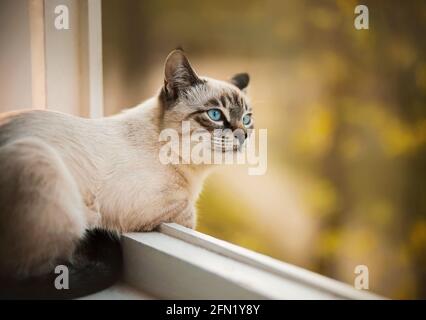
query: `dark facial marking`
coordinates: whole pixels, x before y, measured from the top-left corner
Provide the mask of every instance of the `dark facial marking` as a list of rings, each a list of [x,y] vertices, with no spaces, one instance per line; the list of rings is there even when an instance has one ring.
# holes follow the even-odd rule
[[[224,93],[223,95],[221,95],[220,99],[221,103],[224,108],[227,108],[228,104],[226,102],[226,98]]]
[[[222,128],[222,126],[211,121],[207,119],[206,118],[205,116],[198,114],[193,117],[193,119],[196,121],[202,126],[207,129],[210,130]]]
[[[201,110],[197,110],[192,112],[187,115],[186,116],[184,119],[184,121],[194,117],[195,115],[204,113],[207,112],[203,109]]]
[[[205,105],[207,107],[216,107],[220,105],[219,101],[215,98],[211,98]]]
[[[246,109],[247,111],[247,105],[244,100],[242,96],[239,97],[240,101],[240,105],[242,105],[245,111]]]
[[[244,106],[241,104],[240,95],[235,92],[233,92],[232,95],[233,104],[238,105],[241,107]]]
[[[233,106],[229,109],[230,115],[231,120],[233,121],[237,121],[242,117],[244,110],[243,108],[237,105],[238,106]]]

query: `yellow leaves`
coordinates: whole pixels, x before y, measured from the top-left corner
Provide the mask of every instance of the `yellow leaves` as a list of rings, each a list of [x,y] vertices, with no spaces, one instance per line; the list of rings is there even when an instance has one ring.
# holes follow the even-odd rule
[[[344,139],[339,147],[339,151],[343,158],[347,160],[353,160],[357,158],[360,154],[362,150],[362,147],[360,139],[359,139],[355,136],[349,136]]]
[[[339,255],[343,258],[350,258],[356,260],[360,259],[362,257],[366,257],[374,253],[380,244],[379,236],[374,231],[374,230],[364,226],[357,225],[353,225],[349,228],[324,230],[319,241],[319,249],[322,256],[327,257],[331,255]]]
[[[410,152],[419,147],[423,145],[425,141],[425,137],[417,133],[422,131],[420,129],[426,125],[426,121],[424,121],[418,125],[411,128],[403,123],[397,119],[385,119],[386,124],[379,133],[379,137],[381,137],[382,143],[385,150],[390,156],[395,156]]]
[[[319,239],[319,255],[325,257],[329,257],[333,255],[337,252],[340,245],[341,241],[342,232],[339,230],[332,229],[334,230],[329,230],[323,233]]]
[[[311,20],[315,27],[317,27],[326,31],[332,30],[336,25],[339,19],[339,16],[335,14],[335,12],[331,10],[326,10],[328,9],[317,7],[319,8],[312,8],[311,10],[307,11],[310,20]]]
[[[415,124],[411,127],[395,119],[392,121],[390,121],[389,126],[383,131],[381,135],[388,154],[393,155],[399,155],[405,153],[412,152],[421,147],[425,145],[426,139],[426,120],[422,120]]]
[[[321,156],[328,151],[331,143],[332,134],[334,130],[335,124],[333,113],[321,106],[316,106],[311,108],[310,115],[305,119],[305,123],[297,130],[296,139],[296,147],[298,151],[309,156],[316,158]]]
[[[327,52],[329,51],[323,53],[320,57],[321,59],[323,76],[325,76],[327,81],[333,84],[339,83],[341,81],[347,80],[350,75],[353,74],[353,71],[350,72],[350,67],[342,56],[334,52]]]
[[[353,16],[355,7],[358,3],[358,1],[354,0],[340,0],[336,1],[337,6],[339,7],[341,12],[346,14],[347,15]]]
[[[426,119],[421,119],[416,123],[408,124],[389,111],[384,106],[372,105],[355,108],[349,108],[346,110],[348,121],[359,126],[365,127],[372,131],[373,135],[377,140],[386,156],[393,157],[403,155],[412,152],[425,145],[426,141]]]
[[[417,57],[417,53],[411,44],[401,38],[393,37],[392,41],[389,45],[389,54],[394,63],[401,67],[406,68],[413,64]]]
[[[317,217],[322,218],[329,215],[333,212],[336,207],[338,195],[334,187],[330,181],[326,179],[317,179],[306,183],[304,194],[304,199],[312,208],[311,212]]]
[[[345,230],[345,234],[344,241],[349,245],[347,245],[351,250],[351,255],[360,257],[370,253],[374,252],[379,245],[380,240],[378,236],[374,230],[367,228],[369,227],[352,227],[349,229]]]
[[[383,200],[379,200],[372,203],[369,209],[368,213],[369,219],[375,223],[376,225],[384,227],[390,225],[393,221],[395,211],[392,205],[392,203],[384,199]]]

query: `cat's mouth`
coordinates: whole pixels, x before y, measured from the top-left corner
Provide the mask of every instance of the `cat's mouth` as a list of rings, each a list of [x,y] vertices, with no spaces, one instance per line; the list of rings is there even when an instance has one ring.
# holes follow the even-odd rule
[[[213,139],[211,147],[213,151],[221,151],[222,153],[231,152],[239,152],[243,150],[245,144],[244,143],[240,144],[239,142],[231,139],[232,140],[220,139]]]

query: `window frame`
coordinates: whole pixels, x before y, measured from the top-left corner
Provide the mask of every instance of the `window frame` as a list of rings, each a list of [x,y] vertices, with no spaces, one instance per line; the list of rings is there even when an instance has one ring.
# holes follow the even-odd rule
[[[121,238],[123,251],[124,265],[123,280],[126,285],[143,294],[158,298],[169,299],[324,299],[385,299],[380,296],[369,292],[355,289],[349,285],[235,245],[230,243],[184,227],[174,223],[162,223],[156,232],[122,234]]]
[[[31,77],[32,100],[31,107],[36,108],[48,109],[85,117],[98,118],[104,116],[103,87],[102,49],[102,23],[101,0],[81,0],[77,1],[69,0],[29,0],[28,10],[30,23]],[[59,16],[66,14],[69,18],[68,29],[57,29],[54,22]],[[59,6],[66,7],[67,11],[55,11]]]

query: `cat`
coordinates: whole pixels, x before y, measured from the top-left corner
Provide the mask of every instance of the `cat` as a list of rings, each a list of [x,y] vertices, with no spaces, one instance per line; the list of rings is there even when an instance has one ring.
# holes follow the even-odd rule
[[[89,266],[89,273],[96,275],[96,264],[80,253],[91,251],[80,249],[86,246],[90,230],[105,230],[116,234],[135,231],[150,231],[163,222],[174,222],[190,228],[196,228],[196,212],[194,206],[209,168],[205,165],[183,164],[177,165],[160,163],[158,155],[161,142],[158,138],[162,129],[173,129],[182,134],[181,121],[189,121],[192,130],[202,129],[210,131],[223,128],[243,130],[244,134],[237,139],[243,144],[249,130],[253,128],[252,110],[246,91],[250,77],[245,73],[237,74],[228,81],[221,81],[197,75],[183,50],[177,48],[168,55],[164,68],[164,84],[157,95],[135,107],[113,116],[96,119],[87,119],[48,110],[32,110],[8,113],[0,116],[0,277],[23,282],[27,279],[39,279],[51,274],[56,264],[63,262],[75,269],[77,275],[79,266]]]

